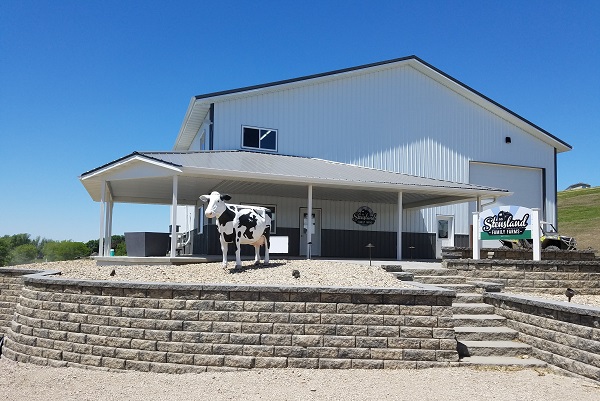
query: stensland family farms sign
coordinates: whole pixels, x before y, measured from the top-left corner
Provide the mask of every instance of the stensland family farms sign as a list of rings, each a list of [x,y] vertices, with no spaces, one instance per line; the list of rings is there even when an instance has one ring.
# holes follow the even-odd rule
[[[500,206],[481,212],[479,216],[480,240],[515,239],[532,239],[532,210],[528,208],[517,206]]]

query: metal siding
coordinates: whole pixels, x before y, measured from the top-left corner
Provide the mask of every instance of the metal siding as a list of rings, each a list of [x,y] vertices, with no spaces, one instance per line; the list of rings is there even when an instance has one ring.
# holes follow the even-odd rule
[[[250,125],[278,129],[278,153],[313,157],[414,175],[459,182],[469,182],[469,164],[471,160],[539,167],[547,170],[547,210],[553,215],[553,167],[553,148],[512,124],[409,66],[403,66],[341,78],[315,84],[217,103],[215,107],[216,118],[215,149],[240,149],[241,125]],[[468,205],[458,205],[452,207],[425,209],[417,216],[410,211],[406,225],[406,230],[434,232],[436,214],[455,215],[456,234],[468,234],[469,218]],[[511,136],[512,144],[504,143],[505,136]]]

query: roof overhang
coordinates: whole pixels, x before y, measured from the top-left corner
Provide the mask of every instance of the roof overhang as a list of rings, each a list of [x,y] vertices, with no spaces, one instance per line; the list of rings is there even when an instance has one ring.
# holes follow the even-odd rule
[[[506,190],[424,178],[316,159],[238,151],[190,152],[135,153],[82,174],[80,180],[94,201],[101,201],[103,185],[107,185],[112,201],[126,203],[159,204],[170,205],[173,198],[173,177],[177,176],[178,183],[177,200],[179,205],[195,205],[201,195],[214,191],[244,195],[267,195],[271,197],[306,198],[308,185],[313,186],[313,199],[397,204],[399,191],[403,193],[403,205],[405,209],[420,208],[471,201],[480,198],[496,198],[513,194]]]
[[[174,151],[184,151],[189,149],[194,138],[207,118],[212,104],[240,98],[314,84],[324,81],[343,78],[375,71],[403,66],[410,66],[482,107],[525,131],[556,149],[558,153],[568,151],[573,148],[567,143],[512,111],[426,62],[415,56],[401,58],[318,74],[258,85],[195,96],[191,100],[173,148]]]

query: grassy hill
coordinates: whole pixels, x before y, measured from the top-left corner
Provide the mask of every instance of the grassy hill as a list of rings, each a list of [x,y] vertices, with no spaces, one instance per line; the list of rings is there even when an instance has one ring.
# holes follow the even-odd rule
[[[559,232],[562,234],[575,237],[578,244],[578,249],[584,249],[591,248],[600,252],[600,187],[593,187],[593,188],[564,191],[558,193],[558,218]]]

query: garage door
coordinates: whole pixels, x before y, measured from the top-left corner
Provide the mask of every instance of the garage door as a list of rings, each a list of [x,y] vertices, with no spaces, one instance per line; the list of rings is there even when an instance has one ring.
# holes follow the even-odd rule
[[[494,206],[505,205],[517,205],[532,208],[543,208],[543,178],[542,169],[538,168],[530,168],[486,163],[470,162],[470,183],[474,184],[506,189],[514,193],[513,195],[506,197],[499,198]]]
[[[513,195],[499,198],[494,204],[486,205],[483,209],[504,205],[514,205],[523,206],[531,208],[539,208],[541,212],[540,216],[543,218],[544,212],[543,170],[539,168],[532,168],[474,162],[470,162],[470,183],[474,184],[506,189],[514,193]],[[500,245],[499,241],[484,241],[482,246],[487,247],[495,247]],[[475,212],[475,203],[470,203],[470,212]]]

